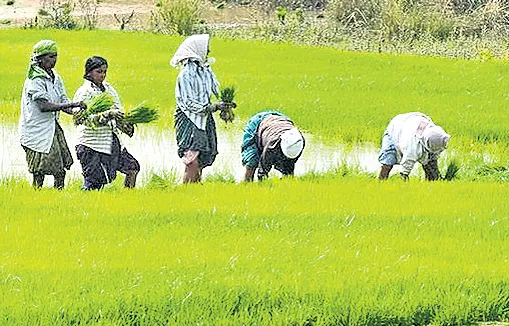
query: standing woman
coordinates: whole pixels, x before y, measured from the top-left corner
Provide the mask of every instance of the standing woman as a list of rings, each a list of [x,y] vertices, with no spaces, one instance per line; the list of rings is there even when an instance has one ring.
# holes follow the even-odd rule
[[[132,137],[134,132],[134,126],[119,122],[124,113],[118,93],[109,83],[105,82],[108,66],[106,59],[98,56],[94,56],[87,59],[85,65],[84,84],[75,92],[74,101],[85,101],[103,92],[107,92],[113,96],[114,103],[111,109],[93,116],[89,119],[95,119],[98,125],[94,129],[81,122],[78,126],[78,136],[76,148],[77,157],[81,164],[84,179],[83,190],[98,190],[115,179],[117,170],[125,175],[124,184],[125,188],[134,188],[140,168],[138,161],[123,147],[119,139],[117,128]]]
[[[46,175],[54,175],[54,187],[63,190],[66,172],[73,162],[63,131],[58,121],[60,111],[71,114],[74,108],[84,109],[85,105],[81,102],[71,103],[67,96],[63,82],[61,78],[54,69],[57,59],[57,44],[50,40],[43,40],[34,45],[31,56],[31,60],[23,89],[21,101],[21,113],[19,121],[19,128],[21,145],[25,151],[29,172],[33,174],[33,187],[38,188],[42,187]]]
[[[175,91],[176,101],[175,123],[178,154],[185,165],[183,183],[193,183],[201,181],[202,168],[213,165],[217,152],[217,139],[215,123],[212,113],[218,110],[225,110],[235,107],[235,103],[228,103],[220,102],[212,104],[210,99],[213,94],[219,97],[219,84],[209,64],[213,62],[213,58],[208,58],[210,36],[207,34],[191,35],[184,40],[169,63],[174,67],[181,69],[177,78]]]

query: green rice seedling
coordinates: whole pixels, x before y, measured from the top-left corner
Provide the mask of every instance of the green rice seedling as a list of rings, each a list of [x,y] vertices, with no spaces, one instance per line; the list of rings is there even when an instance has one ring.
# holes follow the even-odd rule
[[[224,182],[210,182],[198,185],[176,186],[161,173],[153,181],[161,186],[86,192],[74,186],[63,191],[45,188],[34,192],[29,182],[12,180],[0,187],[0,210],[2,263],[0,289],[3,325],[68,325],[74,323],[158,325],[162,324],[251,325],[419,325],[473,325],[479,322],[507,320],[509,289],[507,266],[509,207],[506,203],[509,189],[504,183],[437,182],[424,185],[414,179],[407,182],[379,182],[375,179],[344,178],[306,181],[298,178],[235,185]]]
[[[79,112],[74,115],[75,124],[84,123],[92,127],[96,127],[98,122],[97,119],[90,119],[93,115],[104,112],[108,110],[113,106],[114,102],[113,95],[107,92],[101,92],[101,93],[88,99],[85,103],[88,107],[86,109]]]
[[[456,161],[450,161],[448,165],[446,171],[446,172],[443,178],[445,180],[450,181],[457,177],[457,172],[458,172],[460,168]]]
[[[235,87],[233,86],[229,86],[222,88],[220,92],[220,98],[222,102],[229,103],[234,103],[235,91]],[[228,109],[221,110],[220,114],[220,118],[224,121],[228,123],[233,121],[235,117],[235,115],[232,109],[228,107]]]
[[[113,95],[112,95],[108,92],[102,92],[96,96],[93,97],[86,101],[87,107],[87,109],[83,111],[87,114],[95,114],[103,112],[109,109],[113,106],[114,102],[114,100]]]
[[[220,171],[213,174],[209,175],[205,178],[206,182],[210,182],[227,183],[233,184],[236,182],[235,177],[230,171],[224,170],[225,171]]]
[[[159,117],[159,113],[157,109],[146,106],[144,104],[140,104],[135,107],[127,112],[122,119],[124,123],[129,123],[135,125],[141,123],[147,123],[151,122],[155,120]]]
[[[236,91],[234,86],[228,86],[221,89],[220,94],[221,101],[228,103],[233,103]]]
[[[223,86],[236,85],[235,101],[239,102],[242,96],[242,111],[235,110],[235,120],[244,121],[264,108],[271,107],[289,116],[304,130],[314,135],[326,145],[370,143],[378,144],[380,136],[392,117],[404,110],[421,110],[446,129],[455,139],[454,152],[462,166],[457,178],[476,180],[488,178],[508,178],[502,174],[481,175],[476,172],[488,154],[490,164],[505,164],[509,157],[509,133],[504,123],[506,114],[504,110],[509,79],[504,78],[507,61],[450,60],[445,58],[340,51],[326,47],[302,47],[294,45],[214,38],[214,51],[218,61],[213,70],[226,81]],[[114,59],[118,68],[110,77],[119,93],[126,108],[135,107],[141,97],[160,109],[175,101],[174,96],[169,90],[179,71],[169,68],[167,78],[156,78],[166,66],[167,56],[182,42],[181,38],[141,33],[122,33],[118,31],[52,31],[52,36],[59,45],[66,49],[65,54],[58,62],[57,71],[62,75],[70,94],[80,86],[82,72],[74,63],[82,59],[83,52],[94,52],[95,47],[104,48],[104,56]],[[26,56],[21,54],[46,35],[44,30],[10,30],[0,30],[0,40],[9,50],[1,53],[0,79],[4,82],[0,92],[0,122],[13,124],[19,117],[20,97],[23,85],[18,80],[25,72]],[[174,110],[159,110],[160,118],[150,124],[155,128],[172,130]],[[132,61],[149,60],[157,64],[144,66],[141,71],[132,69]],[[61,121],[64,126],[72,120],[66,115],[61,115]],[[462,113],[462,124],[457,124],[457,111]],[[138,85],[151,85],[150,92]],[[246,66],[245,61],[259,63]],[[125,57],[125,50],[133,55]],[[246,55],[229,55],[237,53]]]
[[[473,175],[471,179],[475,181],[484,180],[488,180],[494,182],[507,182],[509,179],[509,167],[504,165],[500,165],[496,164],[490,165],[484,163],[472,169]]]
[[[174,171],[169,171],[171,172],[156,173],[152,173],[150,177],[146,186],[147,189],[164,189],[172,187],[178,184],[178,176],[176,172]]]

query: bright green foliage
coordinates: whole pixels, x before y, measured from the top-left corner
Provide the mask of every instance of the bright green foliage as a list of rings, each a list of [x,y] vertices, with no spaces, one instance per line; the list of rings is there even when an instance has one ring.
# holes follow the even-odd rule
[[[98,119],[97,114],[102,113],[112,108],[114,104],[114,96],[107,92],[102,92],[98,94],[85,101],[86,109],[79,112],[73,115],[76,124],[83,123],[89,126],[94,128],[98,126]]]
[[[455,161],[451,161],[447,166],[446,172],[444,176],[444,179],[447,180],[453,180],[456,176],[460,168],[457,162]]]
[[[426,113],[452,136],[448,149],[444,154],[462,164],[456,175],[459,179],[478,180],[493,176],[493,180],[509,180],[507,164],[509,160],[509,134],[506,121],[506,114],[509,67],[505,61],[493,60],[480,61],[385,54],[371,54],[339,51],[334,49],[211,38],[211,54],[218,60],[212,67],[220,81],[235,81],[235,88],[243,90],[234,96],[238,107],[235,111],[238,129],[254,114],[268,108],[273,108],[289,116],[300,129],[320,138],[325,143],[355,144],[365,142],[379,144],[382,133],[392,117],[402,112],[419,111]],[[107,79],[119,92],[124,107],[134,106],[143,99],[159,108],[160,118],[152,124],[161,128],[173,128],[173,117],[175,105],[174,88],[178,71],[168,64],[183,38],[141,33],[125,33],[114,31],[51,31],[51,38],[59,44],[59,55],[56,69],[63,78],[70,97],[82,83],[83,67],[88,54],[95,53],[107,58],[110,65]],[[18,119],[22,86],[32,46],[40,40],[49,38],[46,30],[0,30],[0,42],[6,50],[1,52],[0,79],[3,85],[0,89],[0,121],[13,123]],[[61,115],[63,123],[69,122],[69,116]]]
[[[509,280],[507,254],[509,250],[508,188],[504,185],[454,182],[379,182],[372,179],[344,178],[333,180],[288,180],[241,185],[211,182],[201,185],[132,190],[112,189],[99,192],[81,192],[77,184],[61,192],[45,189],[34,191],[26,182],[4,181],[0,187],[1,265],[0,270],[1,324],[16,325],[42,324],[67,325],[75,323],[116,325],[121,324],[156,325],[178,324],[235,325],[302,324],[325,325],[465,325],[471,322],[509,319]]]
[[[220,92],[221,101],[229,103],[233,103],[236,91],[234,86],[229,86],[222,88]]]
[[[243,91],[236,95],[237,117],[245,121],[253,114],[271,107],[288,115],[302,129],[323,137],[324,141],[359,142],[379,142],[381,134],[392,117],[401,112],[423,111],[452,135],[451,145],[464,146],[470,150],[470,144],[498,144],[506,148],[509,143],[509,134],[505,123],[508,81],[508,65],[503,61],[491,60],[487,62],[412,56],[344,52],[328,48],[303,47],[286,44],[274,44],[211,38],[211,54],[218,60],[212,67],[219,80],[235,80],[235,86]],[[124,33],[113,31],[52,31],[52,37],[59,45],[60,51],[56,68],[64,80],[71,96],[82,82],[83,66],[89,53],[100,54],[109,60],[108,80],[117,89],[125,106],[136,105],[142,98],[160,108],[161,118],[156,123],[162,127],[172,126],[175,103],[174,92],[175,82],[178,71],[167,64],[183,38],[139,33]],[[0,78],[4,86],[0,90],[0,120],[16,121],[19,113],[19,100],[31,48],[37,41],[46,37],[47,31],[9,29],[0,32],[0,41],[6,49],[0,55],[3,64],[0,68]]]
[[[34,191],[25,181],[0,180],[0,325],[134,324],[141,325],[293,325],[463,325],[477,321],[509,320],[509,241],[509,188],[504,184],[465,181],[423,183],[414,178],[405,183],[395,179],[382,183],[342,167],[324,176],[310,174],[300,179],[272,180],[261,183],[234,185],[227,175],[208,179],[204,185],[174,186],[174,182],[155,176],[147,187],[128,191],[114,187],[100,192],[81,192],[78,183],[61,192],[45,189]],[[235,80],[241,91],[236,98],[239,116],[244,119],[270,106],[290,116],[301,129],[335,142],[377,141],[392,116],[417,109],[427,114],[453,136],[447,152],[454,157],[469,157],[457,173],[472,180],[486,174],[509,180],[509,168],[494,158],[508,158],[509,135],[506,124],[507,63],[495,60],[473,61],[343,52],[331,49],[213,39],[210,46],[217,61],[213,68],[219,79]],[[157,123],[162,129],[172,125],[176,71],[167,63],[182,39],[159,35],[94,31],[67,32],[51,31],[51,36],[60,46],[57,70],[62,75],[71,96],[82,82],[83,64],[89,53],[97,53],[109,59],[108,80],[116,87],[126,107],[144,98],[162,108]],[[47,37],[48,31],[0,30],[1,58],[0,118],[13,123],[18,117],[21,88],[32,44]]]
[[[151,122],[155,120],[160,116],[157,109],[146,106],[144,104],[140,104],[135,107],[129,110],[125,115],[123,119],[124,122],[132,124],[147,123]]]
[[[110,109],[114,104],[114,98],[110,93],[106,92],[102,92],[97,95],[92,97],[84,103],[88,106],[83,112],[85,117],[90,115],[104,112]]]
[[[229,103],[234,103],[234,99],[236,92],[236,91],[234,86],[227,86],[220,89],[220,98],[222,102]],[[233,122],[235,115],[232,108],[229,108],[221,110],[220,114],[220,118],[227,123],[229,122]]]

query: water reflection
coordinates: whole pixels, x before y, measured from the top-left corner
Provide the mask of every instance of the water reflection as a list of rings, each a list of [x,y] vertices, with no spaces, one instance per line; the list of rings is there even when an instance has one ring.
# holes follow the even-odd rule
[[[147,182],[151,177],[153,173],[162,174],[170,172],[182,175],[184,167],[178,156],[174,130],[170,129],[164,130],[147,126],[139,126],[133,138],[123,137],[122,140],[129,152],[139,160],[142,168],[139,179],[141,185]],[[325,145],[317,138],[305,133],[306,141],[306,148],[296,167],[295,175],[302,175],[313,171],[318,172],[323,172],[343,164],[356,167],[367,172],[376,172],[379,167],[377,160],[377,148],[372,143],[350,149],[340,145],[336,146]],[[240,148],[242,133],[240,126],[229,126],[228,130],[218,124],[218,155],[213,166],[204,170],[204,179],[213,174],[231,175],[238,181],[242,180],[244,171],[240,159]],[[28,173],[25,158],[25,154],[19,143],[17,124],[2,124],[0,128],[0,177],[23,177],[30,181],[32,175]],[[81,167],[76,158],[74,147],[76,143],[77,134],[73,125],[64,125],[63,127],[67,140],[75,161],[69,173],[70,178],[81,178]]]

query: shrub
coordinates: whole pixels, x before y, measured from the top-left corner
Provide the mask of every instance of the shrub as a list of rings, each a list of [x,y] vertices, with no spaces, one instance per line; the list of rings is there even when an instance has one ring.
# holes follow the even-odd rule
[[[156,12],[152,12],[151,22],[152,24],[152,30],[157,33],[169,34],[188,35],[192,34],[194,31],[195,25],[199,23],[202,19],[202,3],[198,0],[178,0],[172,1],[166,0],[162,0],[157,3],[156,8],[157,6]]]
[[[505,2],[497,1],[493,0],[491,1],[487,1],[484,5],[480,7],[471,15],[477,23],[485,27],[485,29],[492,30],[497,30],[505,32],[509,25],[509,8]]]
[[[47,28],[65,29],[69,30],[74,29],[78,27],[76,20],[72,17],[72,13],[74,9],[74,3],[70,0],[43,0],[42,5],[38,12],[38,27]]]
[[[272,12],[278,7],[282,7],[286,8],[290,10],[295,10],[299,8],[306,10],[322,10],[325,6],[325,0],[253,0],[252,3],[257,6],[263,10],[268,14]],[[245,1],[247,0],[240,0]],[[236,0],[234,1],[240,1]]]
[[[276,11],[276,15],[280,23],[284,23],[285,17],[287,13],[286,7],[278,6],[275,11]]]
[[[342,25],[356,28],[363,27],[370,28],[378,25],[380,21],[382,4],[380,0],[331,0],[328,4],[326,10],[328,17],[333,21]]]
[[[76,0],[79,8],[82,13],[83,28],[92,30],[96,28],[98,23],[98,10],[99,4],[102,0]]]

